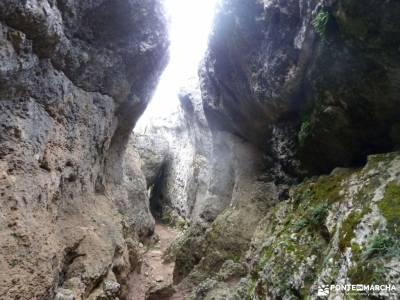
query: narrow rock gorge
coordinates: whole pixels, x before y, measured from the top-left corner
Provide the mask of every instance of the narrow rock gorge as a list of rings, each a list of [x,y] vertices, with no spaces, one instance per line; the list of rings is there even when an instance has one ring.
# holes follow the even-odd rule
[[[0,74],[1,113],[0,154],[1,158],[0,277],[0,299],[85,299],[126,298],[128,274],[138,266],[139,236],[148,234],[153,231],[154,221],[144,216],[149,212],[145,198],[137,197],[132,191],[128,168],[123,169],[123,157],[132,128],[149,100],[167,60],[168,43],[165,19],[159,1],[153,1],[16,1],[9,0],[0,2],[1,65]]]
[[[396,0],[218,0],[205,53],[194,74],[181,83],[175,104],[166,93],[148,105],[169,62],[170,19],[165,9],[167,1],[151,0],[2,0],[0,6],[0,300],[65,300],[262,299],[400,299],[400,3]],[[336,289],[339,285],[390,286],[386,289],[371,291]],[[165,114],[147,117],[153,104]]]

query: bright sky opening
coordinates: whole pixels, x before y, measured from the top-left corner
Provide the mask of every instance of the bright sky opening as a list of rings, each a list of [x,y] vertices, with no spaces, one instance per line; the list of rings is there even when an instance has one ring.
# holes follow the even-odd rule
[[[211,29],[217,0],[164,0],[166,12],[169,18],[170,60],[161,78],[152,100],[136,126],[136,129],[143,128],[149,123],[152,118],[167,118],[170,113],[177,110],[179,103],[177,95],[187,79],[197,76],[198,68],[207,48],[208,39]]]

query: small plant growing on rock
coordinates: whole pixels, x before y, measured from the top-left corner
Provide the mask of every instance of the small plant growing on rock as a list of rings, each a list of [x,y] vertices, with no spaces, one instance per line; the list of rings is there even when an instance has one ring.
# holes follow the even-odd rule
[[[312,24],[315,30],[320,36],[321,38],[325,40],[326,39],[326,35],[327,25],[330,18],[330,14],[326,11],[325,10],[321,10],[312,21]]]
[[[372,281],[378,283],[385,282],[385,278],[387,273],[388,273],[386,268],[382,266],[379,266],[375,268],[373,274]]]
[[[311,208],[307,213],[307,215],[303,218],[298,220],[293,224],[294,226],[295,231],[299,231],[306,227],[306,226],[311,225],[317,226],[323,224],[329,212],[327,204],[321,204]]]
[[[368,259],[372,257],[380,255],[382,256],[386,254],[391,252],[391,250],[395,243],[392,237],[385,234],[379,234],[381,235],[376,235],[371,241],[367,247],[367,248],[364,254],[364,259]]]
[[[301,231],[304,228],[308,225],[308,221],[305,219],[301,219],[297,221],[294,224],[294,231],[297,232]]]
[[[399,241],[397,237],[390,234],[390,232],[385,231],[373,236],[362,253],[361,260],[359,260],[359,252],[361,252],[360,248],[355,249],[353,243],[352,250],[357,262],[348,272],[348,276],[353,284],[362,282],[366,284],[379,284],[384,282],[388,272],[387,268],[384,266],[383,262],[394,257],[400,257],[399,245]]]
[[[18,262],[16,259],[14,259],[10,261],[9,264],[10,267],[13,268],[17,266]]]
[[[300,145],[304,145],[306,139],[309,135],[311,131],[311,124],[309,119],[306,119],[301,125],[300,130],[298,133],[298,140]]]
[[[310,224],[315,225],[321,225],[325,220],[328,214],[328,206],[325,204],[321,204],[311,209],[309,219]]]

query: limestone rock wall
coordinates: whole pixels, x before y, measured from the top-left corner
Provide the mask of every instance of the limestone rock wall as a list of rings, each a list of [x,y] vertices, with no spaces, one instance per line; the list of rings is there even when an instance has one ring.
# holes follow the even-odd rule
[[[167,46],[165,22],[159,1],[109,1],[105,0],[87,1],[19,1],[8,0],[0,2],[0,174],[0,299],[51,299],[59,286],[58,299],[71,295],[84,298],[102,296],[110,286],[116,288],[112,295],[124,299],[126,276],[135,265],[135,243],[138,235],[152,231],[151,215],[146,223],[135,220],[135,207],[147,199],[131,197],[131,192],[126,190],[125,181],[130,177],[123,172],[123,156],[129,135],[138,117],[144,109],[166,61]]]
[[[259,146],[264,146],[270,133],[269,125],[283,121],[295,111],[298,98],[298,90],[306,69],[306,65],[312,54],[312,45],[314,37],[310,32],[311,15],[316,5],[316,1],[250,1],[226,0],[221,2],[215,18],[214,28],[209,43],[208,52],[200,72],[202,81],[202,92],[206,115],[213,127],[228,130]]]
[[[189,299],[299,299],[316,296],[317,287],[322,284],[398,282],[398,256],[396,249],[399,238],[393,218],[399,218],[399,211],[388,214],[386,203],[398,204],[398,153],[371,156],[366,165],[368,154],[389,152],[398,148],[399,104],[399,19],[395,16],[400,13],[397,1],[362,3],[350,0],[324,1],[224,0],[218,9],[208,51],[200,72],[203,107],[212,135],[213,147],[210,182],[202,216],[170,249],[168,258],[175,259],[174,281],[183,289],[194,290]],[[385,245],[383,251],[375,249],[378,244]],[[350,166],[364,169],[339,169]]]
[[[250,270],[246,288],[240,288],[241,292],[260,300],[268,294],[275,298],[288,298],[308,296],[312,299],[317,299],[318,286],[336,284],[373,284],[379,282],[387,282],[393,285],[398,285],[400,280],[399,274],[400,262],[397,250],[400,241],[398,231],[399,182],[400,176],[399,153],[393,153],[370,156],[366,165],[361,169],[336,169],[330,175],[308,180],[294,188],[289,199],[277,205],[260,223],[254,236],[252,246],[256,251],[249,251]],[[329,299],[346,297],[343,292],[330,292]],[[398,293],[381,292],[380,297],[396,298]]]
[[[161,118],[154,117],[150,119],[144,128],[136,129],[132,136],[132,146],[142,159],[142,170],[145,175],[150,194],[158,208],[164,211],[157,217],[174,218],[177,214],[186,219],[193,219],[198,217],[201,210],[200,206],[207,191],[209,182],[210,162],[212,147],[210,130],[204,115],[198,83],[193,78],[182,91],[179,96],[179,105],[172,114]]]
[[[201,219],[211,223],[224,209],[240,202],[239,197],[233,197],[234,190],[241,190],[247,183],[257,179],[256,174],[261,174],[264,169],[263,155],[259,149],[241,138],[227,131],[211,130],[204,114],[201,95],[197,82],[194,80],[181,90],[180,97],[180,105],[174,113],[163,118],[152,118],[144,128],[135,129],[131,139],[132,151],[141,157],[141,168],[146,178],[150,197],[155,191],[156,202],[168,211],[173,210],[181,216],[192,222]],[[131,159],[132,155],[128,153],[126,159]],[[246,183],[243,178],[247,178]]]
[[[281,1],[277,0],[255,1],[226,0],[221,2],[210,41],[208,53],[201,71],[203,100],[206,114],[212,127],[222,128],[242,137],[271,153],[270,141],[274,136],[274,126],[294,128],[286,137],[289,143],[295,144],[297,156],[302,163],[303,169],[313,174],[330,172],[336,166],[363,165],[367,154],[390,151],[398,147],[399,105],[399,22],[399,4],[395,1],[389,1],[382,5],[372,1],[363,4],[350,0],[324,1]],[[283,166],[288,173],[296,169],[293,165]],[[297,176],[303,174],[297,170]]]
[[[250,224],[248,211],[241,216],[233,209],[229,209],[219,216],[209,229],[205,229],[205,234],[197,235],[196,242],[200,235],[209,246],[202,254],[203,258],[181,284],[191,286],[195,281],[195,287],[188,299],[275,299],[299,299],[307,297],[311,299],[320,299],[317,295],[318,287],[325,285],[345,284],[376,284],[381,281],[394,285],[400,284],[398,247],[400,242],[398,230],[399,180],[399,152],[392,153],[370,156],[365,167],[361,169],[335,169],[330,175],[313,178],[293,187],[287,200],[277,203],[259,219],[251,234],[251,242],[241,243],[242,239],[238,239],[240,229],[233,229],[232,224]],[[327,299],[346,298],[346,293],[332,290]],[[390,293],[384,291],[379,293],[379,297],[396,299],[397,291]],[[181,251],[189,248],[187,244],[182,246],[178,255],[191,253]],[[195,242],[190,243],[195,246],[192,253],[199,254]],[[244,246],[244,252],[237,252],[240,246]],[[234,246],[229,246],[231,241],[235,241]]]

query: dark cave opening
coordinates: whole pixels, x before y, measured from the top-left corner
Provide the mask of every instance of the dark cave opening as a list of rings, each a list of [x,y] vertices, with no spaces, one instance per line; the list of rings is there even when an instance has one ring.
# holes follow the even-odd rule
[[[150,201],[150,211],[154,218],[158,221],[162,220],[163,214],[165,211],[167,204],[167,200],[164,194],[165,181],[166,175],[166,164],[164,163],[161,167],[158,174],[153,183],[149,188],[150,190],[149,203]]]

